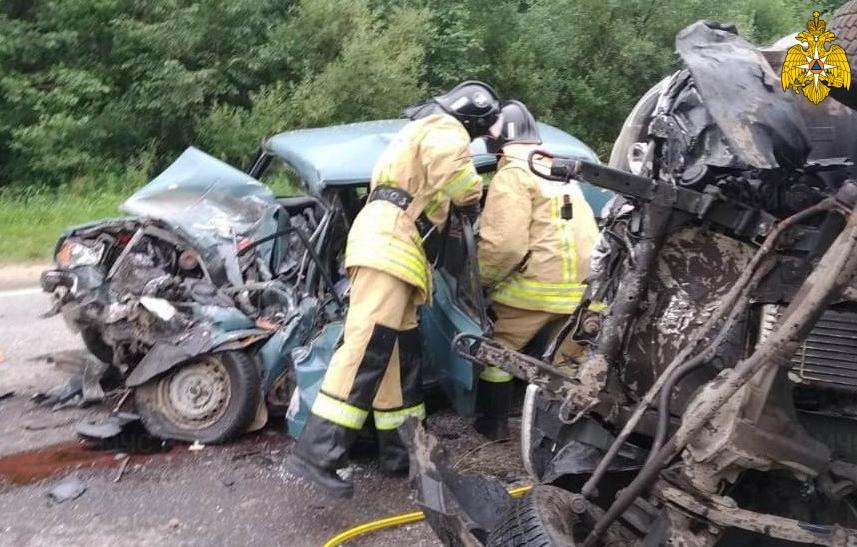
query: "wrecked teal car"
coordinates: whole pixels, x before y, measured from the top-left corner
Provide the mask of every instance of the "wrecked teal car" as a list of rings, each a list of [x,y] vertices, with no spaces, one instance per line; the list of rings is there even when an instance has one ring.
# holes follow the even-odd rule
[[[337,283],[347,284],[341,264],[347,227],[362,207],[375,161],[406,120],[384,120],[324,128],[291,131],[272,136],[264,142],[248,172],[253,177],[262,181],[288,173],[298,181],[308,197],[298,198],[306,203],[305,218],[321,218],[316,251]],[[441,388],[457,413],[469,417],[474,411],[478,371],[452,349],[452,340],[461,333],[482,334],[489,332],[490,327],[476,263],[476,240],[471,225],[454,215],[447,222],[445,243],[435,264],[433,305],[422,307],[420,321],[426,382]],[[317,394],[324,371],[341,333],[341,321],[328,325],[305,347],[293,354],[298,390],[288,416],[289,433],[293,435],[299,434],[312,402]],[[546,149],[582,159],[598,161],[593,151],[579,140],[552,126],[539,124]],[[497,156],[486,152],[484,141],[476,140],[471,147],[474,162],[479,173],[489,173],[496,168]],[[594,211],[600,211],[613,194],[584,183],[584,192]]]
[[[158,437],[208,443],[225,442],[246,431],[262,427],[271,415],[286,416],[290,435],[299,434],[329,360],[339,340],[350,290],[342,262],[348,227],[363,204],[374,162],[405,120],[388,120],[282,133],[266,139],[246,173],[190,147],[173,164],[121,206],[129,217],[108,219],[68,229],[59,240],[55,254],[56,267],[42,274],[43,289],[53,294],[56,310],[81,337],[95,357],[83,369],[83,373],[51,401],[58,404],[95,402],[111,389],[131,391],[128,401],[148,431]],[[472,415],[478,371],[451,350],[451,340],[460,333],[482,334],[490,330],[475,262],[475,238],[471,227],[457,218],[450,218],[446,243],[435,272],[435,304],[422,310],[421,324],[427,381],[443,390],[459,414]],[[557,128],[542,126],[546,149],[566,155],[594,161],[593,151]],[[265,183],[285,176],[300,188],[300,196],[276,197]],[[497,160],[478,142],[473,145],[474,160],[481,173],[493,170]],[[586,191],[595,211],[611,196],[591,186]]]
[[[134,397],[121,399],[137,413],[147,430],[157,437],[209,443],[223,442],[266,423],[269,410],[283,412],[291,398],[292,378],[287,356],[290,350],[304,343],[318,322],[338,318],[345,308],[334,298],[301,297],[289,284],[298,269],[290,253],[289,212],[267,187],[241,171],[190,147],[174,163],[120,206],[128,217],[101,220],[64,231],[55,249],[55,268],[42,274],[42,288],[53,295],[54,308],[80,336],[95,357],[82,364],[81,373],[47,399],[48,405],[87,404],[103,399],[105,392],[127,390]]]

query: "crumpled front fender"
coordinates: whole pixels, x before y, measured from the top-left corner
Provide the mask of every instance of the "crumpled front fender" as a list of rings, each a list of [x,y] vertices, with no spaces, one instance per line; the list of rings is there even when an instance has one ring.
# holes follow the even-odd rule
[[[228,332],[221,332],[213,331],[209,325],[198,325],[176,340],[164,341],[156,343],[129,375],[125,381],[126,387],[138,387],[201,355],[221,351],[241,349],[269,337],[272,332],[260,329],[245,329]]]

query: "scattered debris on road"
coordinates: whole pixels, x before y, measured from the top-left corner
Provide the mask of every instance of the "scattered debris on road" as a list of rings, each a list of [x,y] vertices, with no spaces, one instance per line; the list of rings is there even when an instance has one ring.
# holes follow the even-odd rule
[[[70,475],[54,485],[48,493],[48,495],[55,503],[61,503],[70,500],[76,499],[82,495],[87,489],[83,482],[75,475]]]
[[[130,455],[126,455],[122,458],[120,466],[113,480],[114,483],[118,483],[122,478],[128,465],[130,461],[131,457]]]
[[[151,435],[142,424],[139,415],[125,412],[114,412],[103,420],[96,422],[87,422],[79,423],[76,428],[77,434],[81,439],[95,443],[96,448],[100,450],[109,450],[130,453],[151,453],[167,451],[173,446],[172,442],[162,440]]]
[[[188,448],[189,451],[200,451],[204,449],[205,447],[206,446],[198,441],[194,441]]]

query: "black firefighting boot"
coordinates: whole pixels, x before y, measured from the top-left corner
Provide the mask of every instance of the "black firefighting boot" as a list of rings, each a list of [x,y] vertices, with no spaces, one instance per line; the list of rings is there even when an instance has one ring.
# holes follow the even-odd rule
[[[347,466],[347,453],[356,438],[358,432],[331,422],[311,413],[303,431],[292,453],[286,460],[286,468],[290,473],[313,482],[321,487],[334,498],[351,498],[353,494],[353,482],[338,475],[337,470]]]
[[[417,328],[401,331],[398,336],[399,346],[400,376],[402,393],[403,407],[424,419],[425,413],[423,399],[421,338]],[[408,451],[397,429],[378,429],[379,459],[382,472],[389,476],[403,476],[407,474],[409,467],[409,458]]]
[[[511,406],[511,401],[513,393],[513,384],[512,380],[501,382],[490,382],[479,379],[477,395],[477,417],[473,424],[475,430],[490,440],[504,439],[509,437],[508,417]]]
[[[397,430],[377,430],[378,439],[379,457],[380,468],[383,474],[392,477],[402,477],[407,475],[409,468],[409,458],[408,451],[403,442]]]

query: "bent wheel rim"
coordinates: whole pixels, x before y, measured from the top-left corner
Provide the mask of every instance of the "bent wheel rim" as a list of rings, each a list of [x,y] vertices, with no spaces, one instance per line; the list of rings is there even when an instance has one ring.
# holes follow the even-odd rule
[[[157,403],[166,418],[182,429],[199,430],[212,426],[220,420],[226,413],[231,396],[231,383],[228,372],[219,358],[208,356],[182,367],[159,381],[157,392]]]

